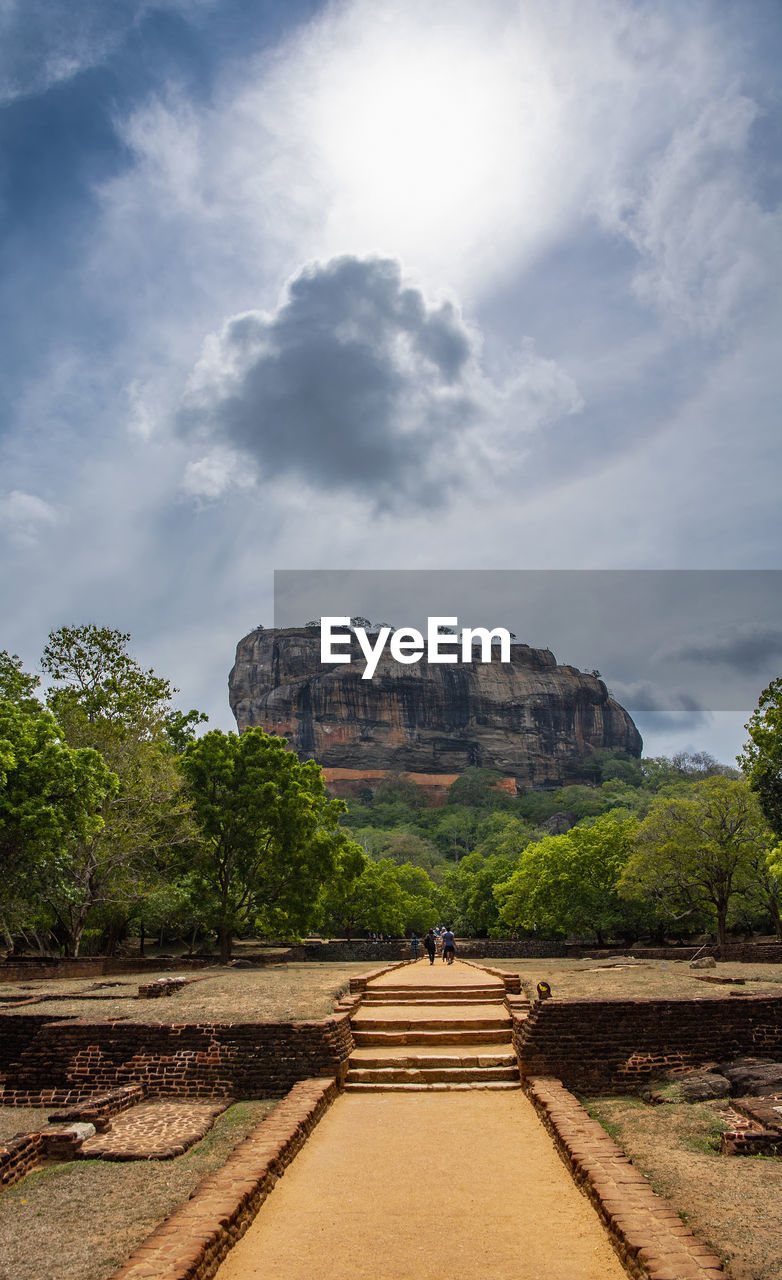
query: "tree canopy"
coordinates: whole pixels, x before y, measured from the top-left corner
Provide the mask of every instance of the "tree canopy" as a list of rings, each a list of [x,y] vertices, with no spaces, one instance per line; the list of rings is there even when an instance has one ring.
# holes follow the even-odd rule
[[[745,775],[751,787],[757,794],[766,819],[777,837],[782,840],[782,677],[779,677],[761,692],[758,705],[746,726],[750,739],[739,758]]]
[[[746,894],[755,879],[755,860],[767,852],[769,832],[756,799],[744,780],[712,775],[677,794],[658,796],[638,830],[637,846],[622,876],[622,891],[626,897],[643,896],[671,914],[705,914],[716,922],[720,945],[726,944],[729,912],[737,896]]]
[[[240,735],[214,730],[188,745],[180,760],[199,833],[192,864],[209,921],[219,934],[222,963],[230,957],[234,933],[253,926],[274,934],[288,934],[305,928],[313,921],[321,884],[335,874],[350,838],[338,827],[343,802],[327,798],[319,766],[311,761],[302,764],[283,740],[255,728]]]
[[[521,854],[517,868],[507,880],[498,884],[495,890],[502,922],[511,929],[538,930],[544,933],[592,935],[600,945],[613,931],[622,929],[628,914],[617,892],[617,882],[633,848],[636,825],[631,817],[605,813],[590,825],[575,827],[566,834],[548,837],[529,844]]]

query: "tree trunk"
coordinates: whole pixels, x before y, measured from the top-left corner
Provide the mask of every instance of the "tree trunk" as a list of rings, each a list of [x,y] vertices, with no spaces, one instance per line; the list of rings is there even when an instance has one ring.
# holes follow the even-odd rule
[[[145,929],[143,920],[141,919],[139,927],[139,935],[140,939],[139,948],[139,953],[140,957],[144,957],[145,953]]]
[[[718,927],[718,942],[721,949],[727,945],[727,918],[728,908],[725,906],[718,909],[717,919]]]
[[[233,932],[231,928],[227,926],[220,926],[218,930],[220,957],[219,962],[222,966],[230,963],[232,954]]]

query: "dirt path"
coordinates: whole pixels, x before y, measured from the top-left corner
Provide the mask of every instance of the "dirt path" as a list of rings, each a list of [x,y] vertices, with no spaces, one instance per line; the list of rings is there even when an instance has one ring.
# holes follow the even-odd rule
[[[390,1280],[406,1280],[429,1274],[449,1274],[469,1280],[627,1280],[593,1209],[576,1188],[528,1100],[520,1093],[422,1093],[401,1096],[344,1094],[334,1104],[262,1208],[252,1228],[229,1255],[218,1274],[218,1280]]]

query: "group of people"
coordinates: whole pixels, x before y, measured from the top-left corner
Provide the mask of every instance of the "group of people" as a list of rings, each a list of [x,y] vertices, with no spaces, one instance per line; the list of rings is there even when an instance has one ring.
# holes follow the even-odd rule
[[[455,937],[449,926],[439,925],[428,930],[421,943],[415,933],[411,939],[411,943],[414,959],[417,960],[419,955],[419,947],[423,946],[429,958],[430,964],[434,964],[436,954],[442,955],[443,962],[451,964],[455,957]]]

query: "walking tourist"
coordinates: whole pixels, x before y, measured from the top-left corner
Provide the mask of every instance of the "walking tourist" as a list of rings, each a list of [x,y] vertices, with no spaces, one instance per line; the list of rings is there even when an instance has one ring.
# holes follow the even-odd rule
[[[430,965],[434,964],[436,945],[434,931],[430,928],[423,940],[423,945],[429,957]]]
[[[417,961],[418,957],[419,949],[419,940],[416,934],[414,933],[411,940],[411,946],[414,960]]]
[[[449,927],[443,934],[443,958],[449,965],[453,962],[455,955],[455,936]]]

